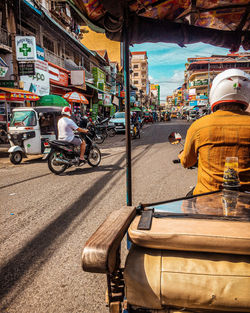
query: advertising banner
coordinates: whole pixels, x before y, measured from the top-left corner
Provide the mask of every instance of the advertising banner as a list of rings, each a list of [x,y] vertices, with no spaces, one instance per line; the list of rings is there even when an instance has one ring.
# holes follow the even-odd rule
[[[35,61],[37,57],[36,46],[36,38],[33,36],[17,36],[15,37],[16,51],[16,57],[17,61]]]
[[[93,77],[94,79],[94,83],[96,87],[102,90],[104,90],[105,83],[106,81],[106,77],[104,72],[97,67],[93,67],[92,70]]]
[[[56,85],[63,86],[68,86],[68,82],[69,78],[68,71],[53,64],[49,62],[49,74],[50,82]]]
[[[105,94],[104,93],[103,104],[105,106],[112,106],[111,95]]]
[[[24,90],[30,91],[40,96],[48,95],[50,92],[49,72],[48,71],[48,63],[40,60],[35,62],[35,75],[25,76],[21,76],[20,79],[24,84]]]

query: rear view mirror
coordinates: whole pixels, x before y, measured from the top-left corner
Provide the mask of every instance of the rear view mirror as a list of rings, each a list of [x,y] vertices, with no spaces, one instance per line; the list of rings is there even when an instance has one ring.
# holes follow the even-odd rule
[[[173,132],[169,135],[168,139],[171,144],[179,144],[181,142],[182,138],[180,134],[175,132]]]

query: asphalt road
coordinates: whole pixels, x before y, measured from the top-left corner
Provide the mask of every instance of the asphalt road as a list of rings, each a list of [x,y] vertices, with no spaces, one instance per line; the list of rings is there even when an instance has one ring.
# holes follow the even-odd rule
[[[0,159],[0,191],[1,195],[0,208],[1,231],[0,240],[0,266],[1,298],[0,313],[46,313],[90,313],[108,312],[105,303],[106,275],[91,274],[83,272],[81,268],[81,256],[83,245],[90,236],[111,212],[126,204],[125,175],[125,135],[117,135],[100,145],[103,157],[101,164],[98,168],[92,168],[87,165],[79,168],[71,168],[59,177],[50,173],[46,163],[39,158],[27,159],[20,165],[16,166],[10,164],[7,159]],[[180,164],[173,164],[172,161],[183,147],[169,144],[167,138],[171,131],[179,131],[185,139],[186,130],[191,125],[185,121],[172,120],[171,122],[147,125],[143,128],[141,139],[132,140],[132,148],[133,204],[165,200],[183,196],[196,184],[196,170],[187,170],[182,168]]]

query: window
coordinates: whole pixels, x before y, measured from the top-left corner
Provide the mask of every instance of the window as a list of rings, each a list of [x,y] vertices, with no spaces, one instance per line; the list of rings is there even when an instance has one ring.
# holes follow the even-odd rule
[[[138,81],[134,81],[134,84],[137,85],[138,85]]]
[[[43,42],[44,48],[50,51],[54,52],[54,45],[53,41],[48,38],[47,36],[43,36]]]
[[[134,73],[134,77],[139,76],[139,73],[135,72],[137,73]]]
[[[134,69],[137,68],[138,68],[138,64],[135,64],[133,67]]]

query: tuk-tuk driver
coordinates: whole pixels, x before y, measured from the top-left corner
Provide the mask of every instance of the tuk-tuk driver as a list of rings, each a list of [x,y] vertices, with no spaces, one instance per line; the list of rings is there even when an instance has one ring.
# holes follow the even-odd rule
[[[59,119],[58,124],[58,139],[61,140],[69,142],[74,145],[76,146],[80,146],[80,156],[79,160],[83,162],[85,161],[84,152],[85,154],[86,145],[85,141],[80,139],[80,138],[75,136],[74,131],[82,132],[83,133],[87,134],[89,130],[78,127],[77,125],[71,118],[72,111],[71,111],[70,107],[64,107],[62,110],[62,117]]]

